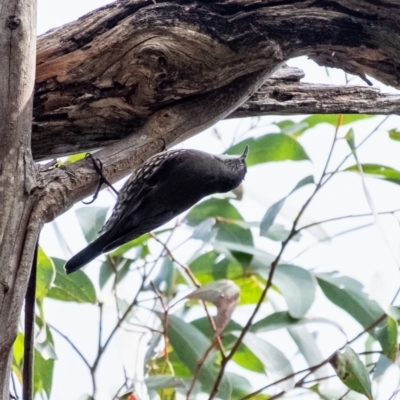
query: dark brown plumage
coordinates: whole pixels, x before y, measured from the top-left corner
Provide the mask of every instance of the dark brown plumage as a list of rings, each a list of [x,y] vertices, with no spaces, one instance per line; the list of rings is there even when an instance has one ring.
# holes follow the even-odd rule
[[[247,146],[242,156],[226,156],[214,155],[195,150],[175,150],[162,152],[148,159],[130,178],[121,190],[118,199],[111,216],[99,233],[97,238],[84,249],[71,258],[64,266],[67,273],[74,272],[101,254],[110,251],[123,244],[159,227],[188,209],[204,197],[216,193],[227,192],[237,187],[243,179],[246,173],[245,159],[247,155]]]

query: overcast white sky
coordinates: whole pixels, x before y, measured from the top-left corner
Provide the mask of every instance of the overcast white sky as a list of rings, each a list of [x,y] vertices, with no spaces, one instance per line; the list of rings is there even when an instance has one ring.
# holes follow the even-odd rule
[[[363,282],[369,291],[383,304],[388,304],[398,287],[399,277],[398,268],[388,247],[399,260],[399,222],[389,216],[382,218],[386,239],[375,226],[358,232],[337,238],[331,243],[317,246],[298,260],[298,264],[326,271],[338,270]],[[303,136],[300,140],[314,163],[300,163],[294,168],[292,162],[281,163],[278,176],[276,166],[270,165],[250,168],[245,181],[245,198],[241,210],[248,220],[260,220],[268,206],[288,193],[300,179],[316,171],[321,171],[333,136],[333,128],[329,126],[319,126]],[[355,173],[333,179],[329,188],[323,190],[313,202],[308,215],[315,220],[325,219],[331,216],[370,212],[362,190],[360,179]],[[88,353],[94,354],[97,318],[87,306],[74,307],[56,302],[48,302],[47,311],[49,318],[60,330],[64,331]],[[56,369],[52,400],[76,399],[90,388],[88,375],[78,359],[67,344],[55,336],[57,352],[62,359]],[[94,9],[111,2],[104,0],[72,0],[66,1],[38,0],[38,34],[71,21]],[[400,142],[384,140],[387,134],[383,128],[362,148],[359,154],[361,161],[380,163],[400,170]],[[367,183],[377,209],[381,211],[400,208],[400,191],[397,186],[367,178]],[[336,70],[327,76],[324,69],[303,58],[289,62],[307,71],[306,81],[322,83],[344,83],[343,72]],[[107,354],[108,358],[99,372],[101,389],[97,400],[109,400],[111,387],[121,383],[110,384],[110,365],[118,364],[121,348],[127,341],[121,338],[119,349],[116,343]],[[74,253],[82,248],[84,243],[72,209],[56,221],[68,241]],[[208,131],[184,143],[183,147],[194,148],[216,153],[222,152],[224,148]],[[42,246],[49,255],[65,258],[67,256],[56,242],[53,228],[50,223],[45,228],[41,237]],[[357,140],[369,133],[378,120],[369,120],[356,126],[356,136]],[[221,122],[218,127],[229,144],[229,133],[237,128],[238,120]],[[330,235],[345,230],[348,225],[347,221],[323,226]],[[287,202],[294,207],[298,207],[309,192],[304,188]],[[333,158],[333,165],[349,152],[347,145],[343,140]],[[113,197],[104,191],[95,205],[113,205]],[[311,310],[314,315],[325,315],[327,303],[322,301]],[[384,127],[388,128],[399,128],[400,117],[392,117]],[[93,264],[85,269],[91,276],[95,276],[97,265]],[[133,344],[130,350],[122,351],[134,358],[135,352]],[[347,316],[338,312],[341,322],[350,320]],[[282,118],[267,117],[265,124]],[[248,122],[242,122],[241,129],[245,132]],[[297,254],[295,245],[288,254]],[[326,354],[330,353],[334,348],[326,348]],[[354,334],[360,328],[354,324]],[[80,204],[73,209],[84,207]],[[358,84],[365,84],[357,79]],[[341,133],[347,132],[348,126]]]

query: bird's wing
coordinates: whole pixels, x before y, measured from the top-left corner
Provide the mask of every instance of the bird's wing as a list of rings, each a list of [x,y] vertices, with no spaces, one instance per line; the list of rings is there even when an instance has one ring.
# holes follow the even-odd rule
[[[141,223],[137,230],[133,231],[129,231],[124,235],[111,238],[111,241],[107,241],[107,246],[103,247],[102,252],[107,252],[112,250],[131,240],[132,240],[154,229],[155,225],[159,226],[165,223],[166,219],[171,220],[174,216],[174,212],[167,210],[166,211],[157,215],[152,217],[151,220],[147,220],[141,221]]]
[[[168,209],[154,214],[148,218],[144,215],[140,215],[139,208],[145,203],[149,196],[157,187],[158,182],[162,179],[166,171],[170,170],[174,159],[179,155],[180,151],[176,150],[158,154],[145,162],[127,182],[121,190],[119,197],[112,214],[107,222],[99,232],[98,237],[104,237],[106,245],[103,251],[108,251],[153,229],[155,224],[158,226],[164,222],[170,212]]]

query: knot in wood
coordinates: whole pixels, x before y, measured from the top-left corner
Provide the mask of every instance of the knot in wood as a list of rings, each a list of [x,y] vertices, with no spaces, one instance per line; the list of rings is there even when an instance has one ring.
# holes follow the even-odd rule
[[[6,23],[7,27],[11,30],[14,30],[18,28],[21,23],[21,21],[19,17],[15,15],[11,15],[7,17]]]

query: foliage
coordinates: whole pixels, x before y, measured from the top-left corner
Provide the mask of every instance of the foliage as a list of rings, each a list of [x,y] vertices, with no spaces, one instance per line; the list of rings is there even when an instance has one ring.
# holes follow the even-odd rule
[[[122,381],[114,398],[175,399],[181,395],[193,398],[202,393],[223,399],[267,399],[274,393],[276,398],[297,389],[321,398],[333,397],[325,392],[324,381],[330,378],[343,383],[340,397],[348,391],[355,391],[371,399],[378,380],[397,360],[399,310],[394,307],[385,309],[368,295],[359,281],[335,272],[318,272],[310,266],[286,259],[288,245],[295,243],[300,252],[307,251],[310,236],[322,243],[333,238],[318,228],[326,221],[304,223],[313,199],[331,180],[356,171],[392,183],[399,183],[400,172],[391,167],[370,163],[360,164],[355,154],[357,147],[352,139],[348,157],[334,164],[331,158],[340,139],[340,126],[362,120],[368,116],[347,116],[315,115],[298,122],[287,120],[274,123],[270,133],[255,135],[256,122],[243,140],[227,149],[227,153],[241,153],[245,144],[250,144],[249,167],[275,162],[275,173],[279,174],[281,161],[291,161],[291,167],[296,169],[299,162],[313,163],[300,141],[310,129],[322,123],[329,124],[336,134],[322,173],[304,177],[281,199],[265,206],[265,211],[258,221],[247,221],[243,216],[244,201],[230,194],[206,199],[194,207],[176,223],[130,242],[104,257],[96,279],[91,279],[82,271],[66,276],[62,267],[64,260],[47,257],[42,249],[39,254],[37,300],[34,389],[37,394],[51,397],[53,371],[57,365],[53,334],[60,335],[77,351],[93,378],[93,390],[88,398],[96,398],[96,371],[107,349],[119,330],[135,330],[146,333],[151,339],[142,362],[145,377]],[[100,338],[96,357],[92,362],[75,347],[71,339],[45,320],[46,301],[73,302],[100,310],[99,330],[103,327],[102,314],[106,293],[115,300],[117,319],[112,329]],[[106,220],[107,209],[87,206],[76,211],[85,239],[89,242]],[[359,333],[351,338],[347,338],[345,323],[328,315],[312,316],[310,309],[323,298],[338,307],[357,323]],[[327,355],[316,336],[323,325],[323,332],[343,337],[343,344]],[[14,345],[13,362],[14,380],[21,382],[22,369],[23,335],[21,330]],[[290,220],[283,211],[285,202],[299,192],[306,197]],[[283,342],[271,341],[273,331],[285,334],[295,347],[295,352],[288,350]],[[135,283],[128,296],[121,288],[125,282]],[[187,264],[180,262],[182,248],[195,249],[186,251]],[[357,340],[368,335],[369,339],[361,351]],[[210,302],[218,314],[214,323],[210,316]],[[332,217],[327,210],[326,220],[346,219],[346,216]],[[356,353],[368,353],[368,363]],[[334,367],[337,376],[332,378],[329,363]],[[364,226],[356,222],[348,231]],[[390,130],[390,137],[396,140],[395,130]],[[376,211],[371,210],[370,219],[376,218]],[[353,214],[347,218],[354,221]]]

